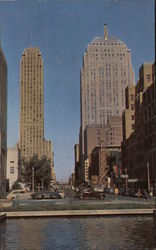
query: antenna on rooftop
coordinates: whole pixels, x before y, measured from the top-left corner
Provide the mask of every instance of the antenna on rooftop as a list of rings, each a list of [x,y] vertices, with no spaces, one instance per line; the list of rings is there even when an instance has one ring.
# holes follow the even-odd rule
[[[104,40],[108,40],[108,31],[107,24],[104,24]]]

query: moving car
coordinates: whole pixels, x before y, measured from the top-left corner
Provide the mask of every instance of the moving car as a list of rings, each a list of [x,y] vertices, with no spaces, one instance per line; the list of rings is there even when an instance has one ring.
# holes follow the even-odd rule
[[[61,199],[62,198],[60,194],[56,192],[35,192],[31,195],[33,199]]]
[[[105,197],[105,195],[103,191],[96,191],[92,189],[87,189],[89,190],[83,190],[83,192],[80,192],[79,198],[82,200],[82,199],[89,198],[97,198],[103,200]]]

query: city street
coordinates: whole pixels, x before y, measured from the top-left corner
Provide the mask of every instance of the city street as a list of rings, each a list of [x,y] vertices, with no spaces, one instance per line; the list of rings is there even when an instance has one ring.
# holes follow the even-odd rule
[[[107,203],[126,203],[145,203],[145,202],[150,204],[154,203],[154,197],[148,197],[147,199],[134,197],[129,196],[117,195],[113,194],[109,194],[105,193],[105,197],[104,200],[101,200],[93,198],[88,198],[84,200],[80,200],[79,198],[74,198],[75,194],[75,192],[70,190],[69,192],[69,189],[66,193],[66,197],[73,203],[81,202],[88,203],[96,203],[100,204]]]
[[[86,209],[93,209],[91,210],[98,209],[124,209],[129,208],[127,209],[140,208],[154,208],[155,203],[155,199],[154,197],[150,197],[147,199],[133,197],[110,194],[105,193],[105,197],[103,200],[94,198],[86,198],[82,200],[79,199],[81,198],[76,198],[74,197],[76,193],[69,189],[65,191],[65,198],[61,199],[21,199],[21,197],[20,197],[12,202],[10,202],[10,209],[14,210],[18,209],[25,210],[68,210],[66,209],[72,210],[79,209],[77,210]]]

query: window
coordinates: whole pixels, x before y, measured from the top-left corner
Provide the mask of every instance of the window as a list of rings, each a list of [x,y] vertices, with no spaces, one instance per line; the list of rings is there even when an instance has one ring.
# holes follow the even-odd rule
[[[14,167],[10,167],[10,174],[14,174]]]
[[[149,73],[147,76],[146,74],[147,81],[150,82],[151,80],[151,75]]]
[[[135,100],[134,99],[134,95],[132,93],[131,97],[131,101]]]
[[[134,110],[134,106],[135,105],[131,104],[131,110]]]

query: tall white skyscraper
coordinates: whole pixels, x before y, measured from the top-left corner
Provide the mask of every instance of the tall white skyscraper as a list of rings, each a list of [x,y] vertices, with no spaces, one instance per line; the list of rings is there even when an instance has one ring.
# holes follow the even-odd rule
[[[103,127],[108,124],[112,116],[121,116],[123,111],[125,107],[125,89],[130,83],[134,83],[134,72],[132,67],[131,58],[131,52],[127,47],[125,43],[116,38],[108,36],[107,24],[104,27],[104,37],[95,37],[88,45],[83,57],[83,65],[81,71],[81,113],[80,136],[80,154],[82,159],[84,152],[84,131],[87,126],[98,126]]]

